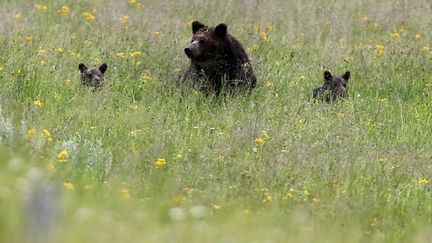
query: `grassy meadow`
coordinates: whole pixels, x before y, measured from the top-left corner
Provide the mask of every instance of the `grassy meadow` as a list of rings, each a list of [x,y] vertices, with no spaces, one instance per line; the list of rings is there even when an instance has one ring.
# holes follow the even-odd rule
[[[0,5],[0,202],[0,242],[263,242],[430,242],[432,238],[432,62],[432,3],[427,0],[412,1],[394,0],[323,0],[305,1],[283,0],[172,1],[162,0],[65,0],[51,1],[1,0]],[[179,90],[176,84],[178,77],[188,68],[189,62],[183,50],[191,39],[190,22],[198,20],[211,26],[226,22],[229,32],[239,39],[247,50],[258,80],[257,88],[248,96],[238,94],[220,98],[208,97],[193,89]],[[323,84],[323,72],[328,69],[338,75],[350,70],[349,98],[332,104],[311,101],[312,89]],[[106,85],[101,91],[93,92],[80,86],[78,64],[97,66],[105,62],[109,65],[105,77]]]

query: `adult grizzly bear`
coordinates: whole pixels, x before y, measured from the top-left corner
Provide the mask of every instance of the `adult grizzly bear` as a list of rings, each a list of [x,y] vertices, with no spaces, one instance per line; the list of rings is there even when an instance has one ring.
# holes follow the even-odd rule
[[[197,21],[192,22],[192,32],[193,34],[191,43],[183,50],[191,61],[191,65],[183,77],[183,81],[189,80],[193,80],[194,84],[199,84],[201,89],[207,94],[212,93],[218,95],[224,92],[231,91],[237,88],[241,88],[245,90],[250,90],[256,86],[256,79],[249,59],[244,49],[238,40],[227,32],[227,25],[222,23],[212,29]]]

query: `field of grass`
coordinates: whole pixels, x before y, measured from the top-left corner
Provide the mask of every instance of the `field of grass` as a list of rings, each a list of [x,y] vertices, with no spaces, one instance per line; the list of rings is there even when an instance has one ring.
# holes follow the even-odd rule
[[[432,34],[432,3],[427,0],[412,1],[394,0],[322,0],[306,1],[284,0],[171,1],[161,0],[65,0],[51,1],[1,0],[0,5],[0,202],[0,242],[337,242],[430,242],[432,234],[432,50],[430,45]],[[191,89],[180,92],[175,83],[190,63],[182,51],[191,39],[190,22],[198,20],[211,26],[226,22],[229,31],[242,42],[252,61],[258,80],[257,87],[250,96],[235,95],[217,99]],[[323,72],[328,69],[337,75],[351,70],[349,98],[333,104],[310,101],[312,89],[322,84]],[[91,67],[107,62],[106,85],[99,93],[80,87],[78,66],[81,62]]]

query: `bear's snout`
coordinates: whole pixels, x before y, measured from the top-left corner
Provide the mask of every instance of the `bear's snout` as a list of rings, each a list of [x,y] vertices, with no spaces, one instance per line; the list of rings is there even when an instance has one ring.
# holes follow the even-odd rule
[[[188,47],[184,49],[185,54],[189,57],[187,58],[191,58],[192,56],[192,50]]]

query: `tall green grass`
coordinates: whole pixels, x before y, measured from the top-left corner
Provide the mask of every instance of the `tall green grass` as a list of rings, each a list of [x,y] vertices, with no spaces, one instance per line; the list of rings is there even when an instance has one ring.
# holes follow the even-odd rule
[[[431,237],[431,193],[432,123],[431,119],[432,65],[430,43],[432,17],[428,14],[432,4],[427,1],[319,0],[310,2],[273,0],[269,1],[135,1],[45,1],[3,0],[0,4],[0,51],[0,242],[329,242],[428,242]],[[224,22],[228,25],[228,31],[238,38],[247,50],[258,78],[258,86],[250,96],[235,95],[217,99],[194,90],[178,91],[176,80],[189,66],[183,51],[191,36],[189,22],[199,20],[211,26]],[[351,70],[349,98],[333,104],[314,102],[310,99],[312,89],[320,85],[327,68],[337,75]],[[80,87],[78,63],[95,66],[107,62],[106,85],[99,93]],[[63,5],[69,8],[68,14],[57,13]],[[87,21],[84,12],[89,12],[96,18]],[[47,199],[40,206],[38,196]],[[158,158],[167,163],[156,166]]]

